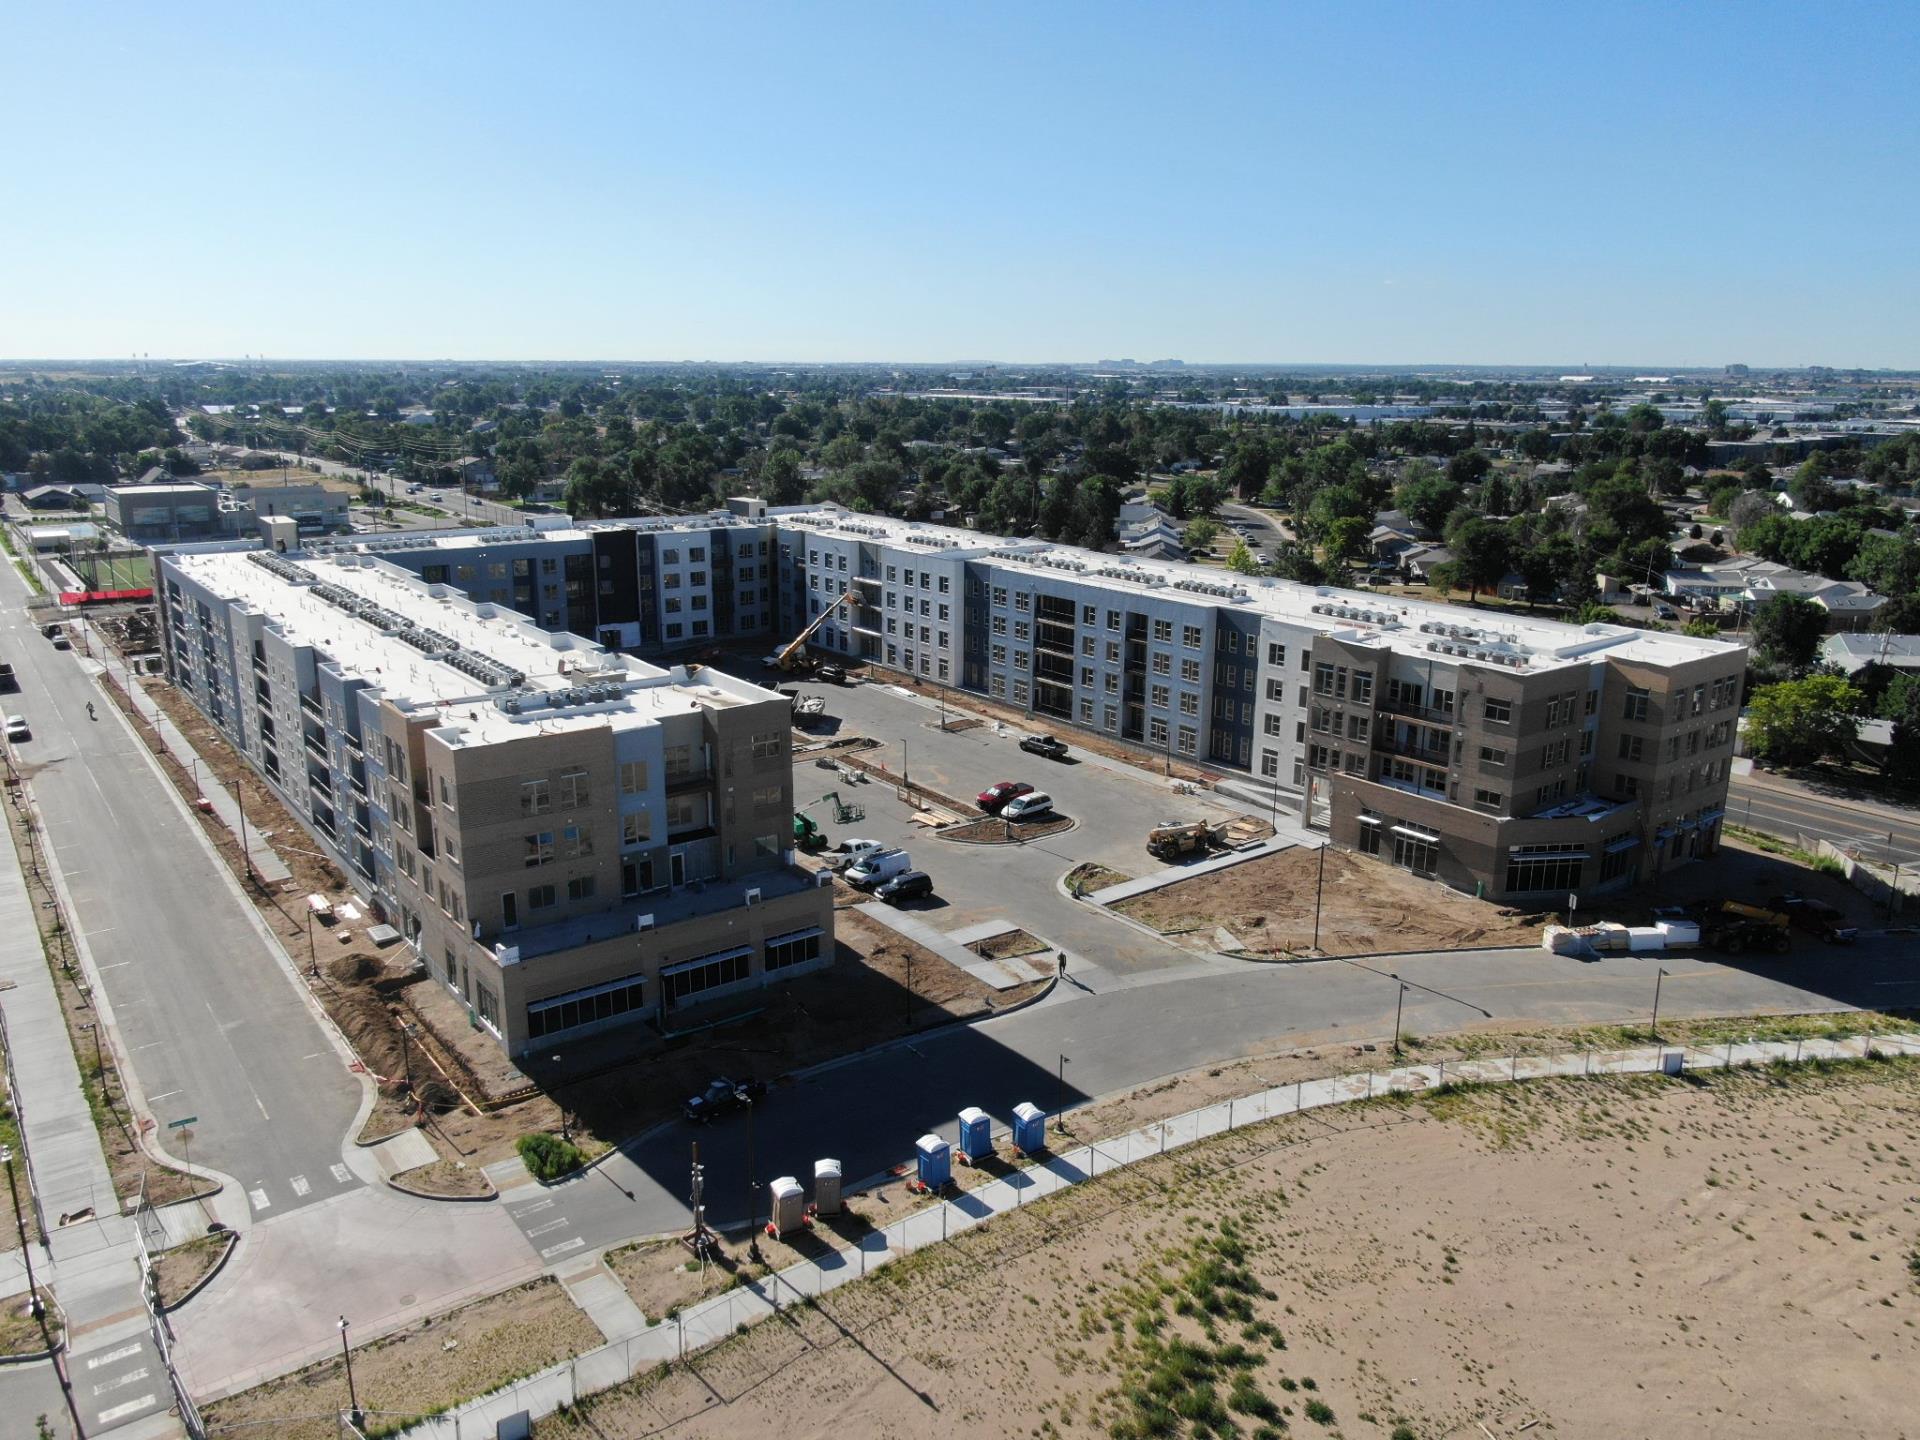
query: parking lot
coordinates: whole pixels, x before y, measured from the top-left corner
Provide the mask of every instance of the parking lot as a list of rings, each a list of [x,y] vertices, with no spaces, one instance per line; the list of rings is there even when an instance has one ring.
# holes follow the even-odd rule
[[[1121,975],[1191,963],[1193,956],[1070,901],[1057,889],[1061,877],[1082,863],[1093,862],[1134,877],[1165,868],[1146,853],[1145,834],[1154,822],[1228,818],[1240,813],[1203,794],[1180,795],[1161,777],[1075,750],[1062,762],[1019,751],[1021,733],[984,723],[943,731],[937,705],[879,682],[845,687],[801,682],[801,692],[825,697],[827,718],[808,732],[815,739],[865,736],[881,742],[860,755],[937,792],[967,801],[996,780],[1022,780],[1053,796],[1057,812],[1074,820],[1073,828],[1021,844],[970,844],[938,839],[886,781],[852,784],[803,753],[795,759],[795,804],[817,820],[833,844],[858,836],[904,847],[934,880],[935,897],[908,906],[927,923],[945,932],[1003,919]],[[859,823],[834,824],[829,791],[866,809]],[[971,718],[949,708],[949,725]]]

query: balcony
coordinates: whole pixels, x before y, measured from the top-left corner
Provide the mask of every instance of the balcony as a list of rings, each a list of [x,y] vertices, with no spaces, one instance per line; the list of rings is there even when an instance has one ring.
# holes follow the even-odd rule
[[[1451,766],[1451,746],[1434,747],[1411,739],[1401,740],[1389,729],[1383,729],[1374,736],[1373,749],[1377,752],[1408,758],[1444,770]]]
[[[324,714],[323,706],[317,698],[302,691],[300,698],[300,705],[303,711],[315,719],[324,719]]]
[[[314,756],[324,761],[329,758],[328,750],[324,736],[311,731],[303,730],[303,743],[307,751]]]
[[[1417,721],[1451,727],[1461,722],[1456,711],[1438,709],[1410,702],[1402,698],[1390,697],[1383,694],[1378,704],[1378,710]]]

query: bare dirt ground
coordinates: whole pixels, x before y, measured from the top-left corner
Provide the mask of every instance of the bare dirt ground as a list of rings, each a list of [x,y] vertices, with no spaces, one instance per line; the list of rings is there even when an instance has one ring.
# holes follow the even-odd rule
[[[218,1266],[238,1237],[234,1232],[228,1231],[220,1234],[203,1236],[164,1252],[154,1258],[153,1267],[156,1294],[161,1305],[167,1309],[179,1305],[200,1282]]]
[[[1041,952],[1049,947],[1024,930],[1015,930],[970,943],[966,948],[984,958],[999,959],[1024,956]]]
[[[353,1373],[359,1402],[375,1426],[391,1426],[398,1418],[419,1416],[486,1391],[603,1342],[599,1332],[553,1279],[543,1277],[353,1350]],[[267,1437],[277,1440],[338,1440],[338,1412],[348,1403],[342,1360],[335,1357],[204,1407],[209,1433]]]
[[[1020,844],[1047,837],[1072,828],[1075,822],[1069,817],[1057,814],[1023,821],[1009,821],[996,817],[988,817],[946,828],[939,832],[939,839],[982,844]]]
[[[1328,848],[1325,853],[1324,891],[1320,903],[1319,949],[1330,955],[1432,950],[1472,946],[1538,943],[1542,925],[1537,917],[1530,920],[1364,856]],[[1187,880],[1120,902],[1114,910],[1177,936],[1188,931],[1198,948],[1215,949],[1214,928],[1225,927],[1249,952],[1302,953],[1312,946],[1320,851],[1290,849]]]
[[[63,1322],[53,1294],[44,1287],[35,1287],[45,1311],[44,1319],[33,1317],[31,1302],[26,1291],[0,1301],[0,1356],[43,1354],[51,1348],[48,1337],[59,1338]]]
[[[1894,1061],[1818,1069],[1562,1081],[1432,1094],[1251,1128],[1033,1205],[928,1251],[536,1427],[540,1440],[587,1440],[673,1429],[687,1436],[910,1434],[1088,1436],[1319,1434],[1404,1440],[1542,1435],[1910,1435],[1916,1309],[1913,1156],[1920,1137],[1920,1063]]]

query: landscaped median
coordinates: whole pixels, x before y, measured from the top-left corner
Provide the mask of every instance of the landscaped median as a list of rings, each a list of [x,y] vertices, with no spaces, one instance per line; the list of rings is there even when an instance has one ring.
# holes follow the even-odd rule
[[[1713,1094],[1753,1096],[1858,1073],[1876,1105],[1907,1117],[1884,1160],[1891,1166],[1919,1137],[1912,1095],[1920,1090],[1920,1033],[1843,1038],[1732,1040],[1496,1058],[1458,1059],[1299,1080],[1216,1102],[1090,1145],[1059,1149],[883,1226],[860,1230],[843,1249],[823,1225],[793,1242],[763,1242],[776,1264],[784,1252],[810,1256],[771,1272],[704,1283],[669,1251],[648,1254],[647,1265],[685,1275],[683,1291],[730,1287],[677,1309],[631,1338],[570,1359],[416,1431],[437,1437],[481,1431],[511,1411],[530,1409],[543,1437],[626,1433],[648,1416],[647,1426],[671,1425],[721,1401],[744,1406],[727,1428],[753,1434],[777,1421],[757,1412],[762,1380],[825,1356],[851,1353],[837,1341],[877,1324],[917,1331],[922,1338],[887,1351],[918,1356],[898,1398],[889,1386],[877,1393],[879,1410],[890,1410],[896,1397],[908,1407],[884,1420],[887,1429],[909,1428],[937,1389],[944,1410],[1004,1373],[1011,1344],[1030,1360],[1051,1353],[1023,1387],[1010,1428],[1023,1431],[1056,1413],[1117,1434],[1160,1434],[1151,1405],[1136,1413],[1114,1397],[1133,1393],[1111,1365],[1151,1369],[1175,1335],[1210,1348],[1202,1369],[1220,1380],[1219,1402],[1244,1414],[1368,1421],[1386,1414],[1412,1435],[1457,1433],[1461,1418],[1489,1399],[1470,1366],[1465,1381],[1411,1394],[1386,1376],[1412,1373],[1432,1358],[1432,1335],[1474,1324],[1466,1316],[1414,1323],[1390,1286],[1369,1304],[1367,1334],[1388,1333],[1419,1352],[1396,1354],[1395,1369],[1375,1373],[1356,1361],[1370,1353],[1342,1342],[1344,1308],[1330,1302],[1337,1269],[1292,1275],[1286,1295],[1267,1296],[1272,1277],[1245,1286],[1204,1278],[1252,1264],[1245,1254],[1193,1249],[1218,1217],[1259,1232],[1265,1267],[1286,1268],[1289,1191],[1313,1189],[1313,1214],[1338,1217],[1338,1238],[1375,1258],[1362,1268],[1386,1286],[1409,1239],[1425,1240],[1430,1220],[1414,1206],[1415,1194],[1448,1208],[1450,1234],[1432,1237],[1430,1283],[1456,1284],[1463,1252],[1475,1247],[1477,1274],[1498,1280],[1502,1265],[1485,1228],[1471,1223],[1488,1203],[1489,1188],[1468,1173],[1458,1198],[1446,1188],[1457,1166],[1433,1171],[1411,1160],[1407,1130],[1423,1121],[1471,1120],[1470,1133],[1493,1154],[1529,1155],[1540,1148],[1541,1117],[1566,1111],[1550,1132],[1558,1143],[1590,1151],[1595,1144],[1650,1144],[1651,1127],[1619,1107],[1668,1097],[1690,1106]],[[1631,1195],[1592,1192],[1566,1183],[1571,1157],[1551,1157],[1541,1174],[1558,1177],[1559,1200],[1537,1188],[1498,1192],[1531,1243],[1557,1233],[1545,1218],[1564,1219],[1569,1204],[1598,1205],[1615,1217]],[[1019,1256],[1063,1239],[1095,1248],[1066,1264],[1075,1296],[1042,1299],[1034,1288],[1060,1267],[1016,1265]],[[810,1398],[842,1390],[840,1382],[790,1374],[774,1400],[783,1425],[813,1424]],[[1348,1185],[1323,1174],[1338,1153],[1323,1146],[1382,1130],[1400,1133],[1369,1150]],[[1289,1153],[1295,1145],[1315,1146],[1291,1166],[1286,1185],[1264,1182],[1222,1190],[1221,1180]],[[1859,1239],[1876,1242],[1876,1265],[1900,1241],[1887,1229],[1899,1199],[1881,1183],[1873,1232]],[[1691,1143],[1725,1146],[1724,1103],[1687,1128]],[[1300,1372],[1298,1354],[1272,1368],[1247,1356],[1313,1345],[1320,1381]],[[1134,1300],[1192,1292],[1155,1321],[1127,1322]],[[1374,1218],[1354,1220],[1387,1181],[1409,1194]],[[1541,1265],[1572,1264],[1571,1257],[1598,1253],[1582,1236]],[[1634,1162],[1612,1162],[1622,1191],[1638,1191]],[[1106,1360],[1108,1331],[1141,1337]],[[1663,1076],[1673,1062],[1694,1076],[1696,1084],[1676,1087]],[[1423,1232],[1390,1242],[1368,1225]],[[1138,1235],[1162,1246],[1143,1258],[1135,1253]],[[1278,1297],[1290,1306],[1286,1317],[1257,1302]],[[787,1324],[755,1328],[756,1321],[782,1311]],[[1085,1371],[1094,1388],[1058,1383]],[[1154,1276],[1175,1278],[1175,1289],[1155,1291]],[[1795,1194],[1813,1209],[1836,1202]],[[1671,1172],[1675,1141],[1656,1171]]]

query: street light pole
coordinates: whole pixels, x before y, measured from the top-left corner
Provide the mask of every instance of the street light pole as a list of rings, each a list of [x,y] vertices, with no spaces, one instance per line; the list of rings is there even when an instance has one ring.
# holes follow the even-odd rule
[[[4,1164],[11,1201],[14,1209],[29,1287],[29,1314],[38,1321],[44,1314],[44,1306],[39,1296],[33,1270],[31,1247],[28,1242],[24,1224],[24,1214],[19,1206],[12,1152],[9,1147],[0,1144],[0,1164]]]
[[[748,1117],[747,1130],[747,1168],[748,1221],[750,1236],[749,1255],[757,1264],[762,1258],[758,1243],[757,1202],[754,1155],[754,1113],[756,1108],[752,1099],[743,1095]]]
[[[1401,1039],[1401,1026],[1404,1002],[1404,998],[1410,987],[1402,979],[1399,983],[1396,1005],[1396,1014],[1393,1049],[1396,1057],[1400,1056],[1402,1052]]]
[[[1661,983],[1668,973],[1662,968],[1657,970],[1656,977],[1656,985],[1650,1029],[1651,1034],[1655,1041],[1659,1041],[1657,1028],[1661,989]]]
[[[240,845],[245,878],[250,882],[254,880],[246,834],[246,819],[244,809],[244,795],[241,778],[236,776],[233,785],[239,818]]]
[[[1064,1068],[1069,1058],[1062,1053],[1058,1055],[1057,1078],[1057,1097],[1055,1121],[1055,1129],[1061,1128],[1066,1095],[1064,1080]]]
[[[340,1333],[345,1370],[349,1393],[351,1423],[357,1427],[362,1426],[363,1414],[358,1404],[352,1369],[350,1349],[348,1341],[348,1322],[343,1314],[338,1321],[338,1329]]]

